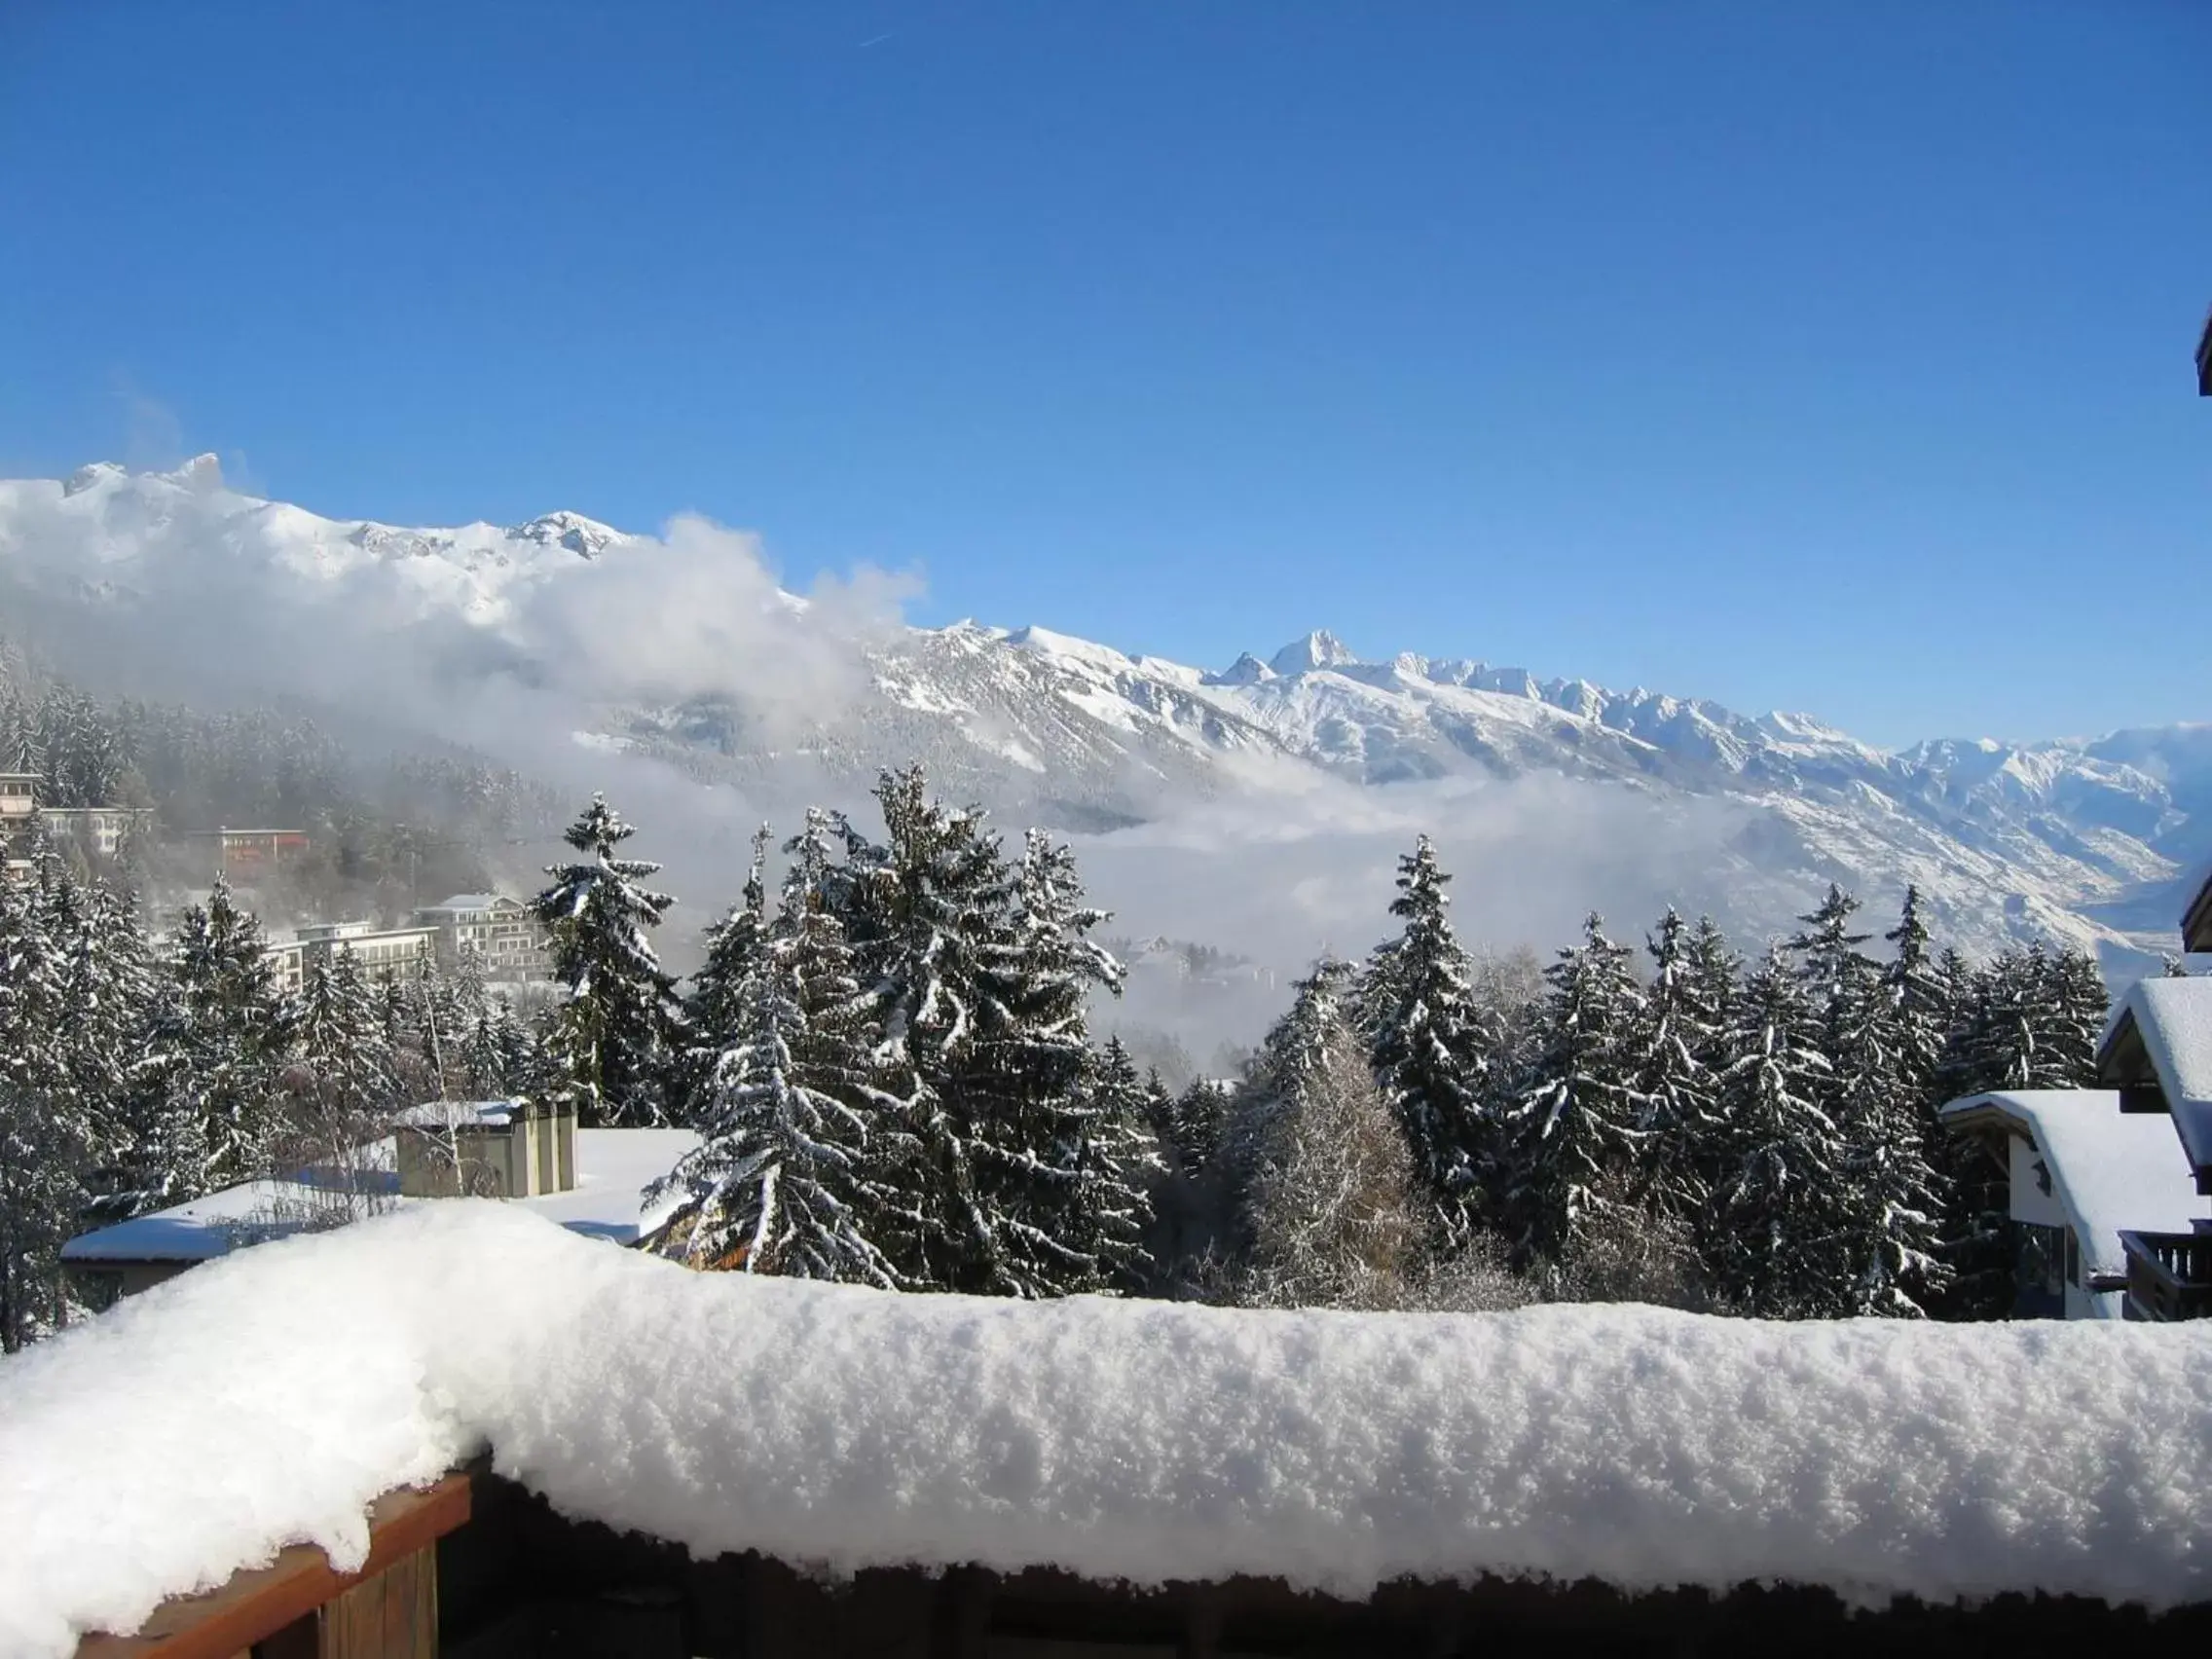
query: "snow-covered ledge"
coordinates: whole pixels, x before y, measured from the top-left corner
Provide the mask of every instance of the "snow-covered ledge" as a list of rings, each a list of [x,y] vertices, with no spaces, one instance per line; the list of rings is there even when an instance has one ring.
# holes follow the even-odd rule
[[[700,1274],[575,1235],[514,1207],[458,1199],[241,1253],[166,1284],[0,1368],[0,1653],[64,1656],[85,1629],[131,1630],[163,1598],[216,1584],[296,1541],[320,1544],[340,1571],[359,1564],[371,1500],[492,1449],[496,1469],[545,1494],[557,1509],[715,1552],[751,1550],[840,1570],[898,1565],[1050,1566],[1138,1584],[1262,1574],[1350,1599],[1391,1579],[1543,1574],[1636,1589],[1794,1580],[1872,1603],[1904,1593],[1937,1602],[2036,1588],[2164,1608],[2212,1599],[2212,1327],[1741,1323],[1627,1307],[1561,1307],[1487,1315],[1279,1314],[1093,1299],[1037,1306]]]

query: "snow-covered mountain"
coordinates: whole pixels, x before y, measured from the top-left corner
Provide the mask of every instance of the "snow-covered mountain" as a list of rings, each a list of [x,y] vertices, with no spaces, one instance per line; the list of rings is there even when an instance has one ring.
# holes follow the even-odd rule
[[[2212,723],[2025,745],[1942,739],[1886,753],[1802,715],[1744,716],[1710,702],[1411,654],[1369,663],[1324,631],[1212,672],[1034,628],[910,628],[780,592],[741,537],[680,524],[665,538],[630,535],[572,513],[437,531],[336,520],[227,489],[211,456],[161,474],[95,463],[63,480],[0,481],[0,565],[20,594],[160,618],[209,588],[326,631],[325,659],[395,646],[439,653],[426,671],[451,692],[469,672],[565,687],[583,741],[658,754],[704,781],[761,787],[786,774],[864,786],[880,764],[921,757],[947,791],[1094,835],[1172,820],[1205,803],[1279,801],[1289,819],[1319,797],[1451,821],[1500,800],[1566,818],[1591,803],[1633,802],[1644,823],[1687,826],[1661,888],[1758,931],[1782,927],[1832,878],[1858,887],[1878,916],[1909,880],[1920,884],[1959,941],[1975,948],[2046,932],[2126,955],[2168,947],[2183,879],[2212,858]],[[597,656],[574,643],[630,629]]]

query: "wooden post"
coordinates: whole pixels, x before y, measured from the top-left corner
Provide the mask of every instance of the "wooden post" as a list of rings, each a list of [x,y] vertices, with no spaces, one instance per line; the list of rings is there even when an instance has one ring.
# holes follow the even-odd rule
[[[267,1567],[242,1569],[217,1590],[165,1602],[133,1636],[89,1635],[78,1644],[77,1659],[235,1659],[242,1650],[256,1659],[430,1659],[436,1654],[436,1540],[467,1523],[471,1507],[471,1477],[459,1471],[423,1490],[389,1493],[370,1507],[370,1553],[359,1573],[338,1573],[314,1546],[291,1545]]]
[[[1214,1586],[1195,1583],[1186,1593],[1182,1635],[1177,1646],[1178,1659],[1216,1659],[1224,1621],[1220,1596]]]
[[[346,1590],[320,1609],[317,1659],[437,1659],[436,1554],[433,1546],[415,1551],[370,1578]]]

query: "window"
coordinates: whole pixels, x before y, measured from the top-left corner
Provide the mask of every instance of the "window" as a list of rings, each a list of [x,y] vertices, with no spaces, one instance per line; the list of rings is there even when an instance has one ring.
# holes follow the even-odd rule
[[[2071,1230],[2031,1224],[2021,1224],[2020,1284],[2024,1291],[2038,1297],[2061,1297],[2065,1288],[2067,1248]]]

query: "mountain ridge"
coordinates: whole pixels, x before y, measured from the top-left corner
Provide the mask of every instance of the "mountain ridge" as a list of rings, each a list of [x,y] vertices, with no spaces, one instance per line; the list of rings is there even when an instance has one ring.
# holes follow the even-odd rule
[[[1039,625],[1009,629],[967,620],[937,629],[888,624],[816,642],[850,672],[819,700],[768,684],[686,684],[662,692],[586,685],[591,736],[677,760],[709,783],[754,784],[798,764],[854,780],[909,755],[928,760],[948,790],[1009,804],[1073,830],[1104,833],[1235,795],[1292,798],[1325,779],[1388,793],[1394,786],[1466,792],[1537,777],[1638,799],[1657,812],[1718,801],[1734,814],[1707,878],[1767,896],[1744,900],[1755,920],[1778,927],[1829,878],[1856,883],[1873,900],[1915,881],[1981,946],[2047,932],[2137,963],[2172,935],[2158,909],[2212,850],[2212,724],[2184,723],[2026,744],[1942,737],[1885,751],[1800,712],[1747,715],[1708,700],[1412,652],[1367,662],[1324,629],[1215,671],[1124,651]],[[554,650],[563,635],[538,613],[573,587],[597,615],[608,594],[629,592],[649,628],[694,626],[700,611],[759,609],[747,628],[797,626],[810,604],[762,580],[755,590],[656,590],[687,568],[672,539],[636,535],[564,509],[516,524],[418,528],[330,518],[228,489],[212,456],[165,473],[133,472],[100,461],[58,480],[0,480],[0,556],[19,581],[59,574],[78,604],[163,590],[169,559],[304,604],[332,598],[388,629],[458,622],[527,662]]]

